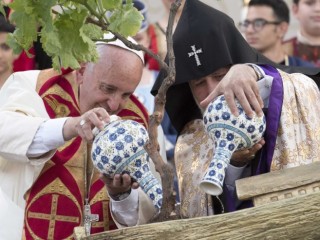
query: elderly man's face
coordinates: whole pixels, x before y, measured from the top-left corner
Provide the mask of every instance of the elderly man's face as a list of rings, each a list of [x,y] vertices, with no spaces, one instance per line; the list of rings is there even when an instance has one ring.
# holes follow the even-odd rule
[[[77,71],[77,79],[80,89],[79,101],[80,103],[80,111],[83,113],[96,107],[102,107],[110,114],[116,114],[123,109],[123,108],[130,96],[134,91],[140,81],[142,73],[143,65],[141,60],[135,53],[113,46],[99,45],[100,59],[96,64],[90,63],[85,64],[84,68]]]
[[[203,113],[207,106],[203,107],[200,107],[200,102],[204,100],[216,87],[224,76],[226,75],[229,70],[230,67],[225,67],[219,69],[213,73],[202,78],[193,80],[189,82],[189,85],[191,89],[191,91],[197,104]]]

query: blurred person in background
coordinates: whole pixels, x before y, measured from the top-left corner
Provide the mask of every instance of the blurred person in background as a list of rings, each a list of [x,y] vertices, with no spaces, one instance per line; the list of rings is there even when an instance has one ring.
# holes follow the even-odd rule
[[[293,14],[299,23],[299,28],[295,38],[290,39],[283,44],[288,54],[300,57],[305,60],[313,63],[318,67],[320,67],[320,0],[293,0],[292,11]]]
[[[240,23],[240,28],[250,46],[254,48],[272,61],[276,63],[288,66],[294,66],[315,67],[310,63],[298,57],[288,55],[282,44],[283,43],[283,39],[288,30],[290,17],[289,14],[289,9],[286,3],[282,0],[250,0],[246,17],[244,21]]]
[[[150,69],[149,66],[150,60],[154,60],[145,53],[144,52],[145,64],[144,68],[141,81],[136,89],[134,93],[147,109],[149,114],[152,114],[154,109],[154,96],[150,92],[158,74],[158,70]],[[147,17],[147,10],[146,6],[142,1],[138,0],[133,1],[135,7],[137,8],[144,17],[141,27],[139,31],[133,38],[141,45],[148,49],[154,50],[151,47],[151,39],[154,34],[154,30],[152,25],[149,25]]]

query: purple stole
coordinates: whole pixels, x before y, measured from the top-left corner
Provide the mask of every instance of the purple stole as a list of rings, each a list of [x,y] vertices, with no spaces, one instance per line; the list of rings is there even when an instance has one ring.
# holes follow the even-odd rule
[[[262,65],[262,68],[266,74],[273,77],[274,79],[272,84],[271,91],[269,99],[269,104],[267,112],[266,121],[266,130],[264,138],[266,143],[262,150],[262,153],[260,157],[258,167],[254,175],[265,173],[270,171],[273,155],[275,147],[278,130],[281,114],[284,94],[283,87],[283,83],[280,75],[278,71],[274,68],[270,66]]]
[[[259,65],[264,70],[265,74],[273,77],[273,81],[270,94],[269,101],[269,105],[267,110],[266,119],[266,131],[264,137],[266,142],[262,150],[256,171],[252,175],[256,175],[269,172],[271,165],[276,142],[276,141],[281,114],[283,101],[284,90],[283,92],[283,84],[282,79],[278,71],[274,67],[267,65]],[[235,196],[231,195],[226,186],[224,186],[225,202],[226,208],[228,212],[230,212],[241,209],[246,208],[254,206],[253,205],[251,200],[245,201],[238,207],[235,206],[236,201]]]

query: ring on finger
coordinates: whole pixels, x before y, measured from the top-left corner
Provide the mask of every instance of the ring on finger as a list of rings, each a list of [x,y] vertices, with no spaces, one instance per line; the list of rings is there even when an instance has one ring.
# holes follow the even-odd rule
[[[87,122],[83,119],[82,119],[79,124],[81,127]]]

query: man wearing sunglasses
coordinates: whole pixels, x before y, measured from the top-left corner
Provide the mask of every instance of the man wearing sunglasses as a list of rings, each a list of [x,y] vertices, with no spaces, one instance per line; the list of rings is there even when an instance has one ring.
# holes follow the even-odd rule
[[[288,66],[297,66],[312,67],[314,65],[297,57],[289,56],[285,51],[282,44],[285,35],[288,29],[289,23],[289,9],[286,3],[282,0],[251,0],[249,3],[246,19],[240,23],[240,29],[244,34],[249,45],[257,50],[274,62]]]

